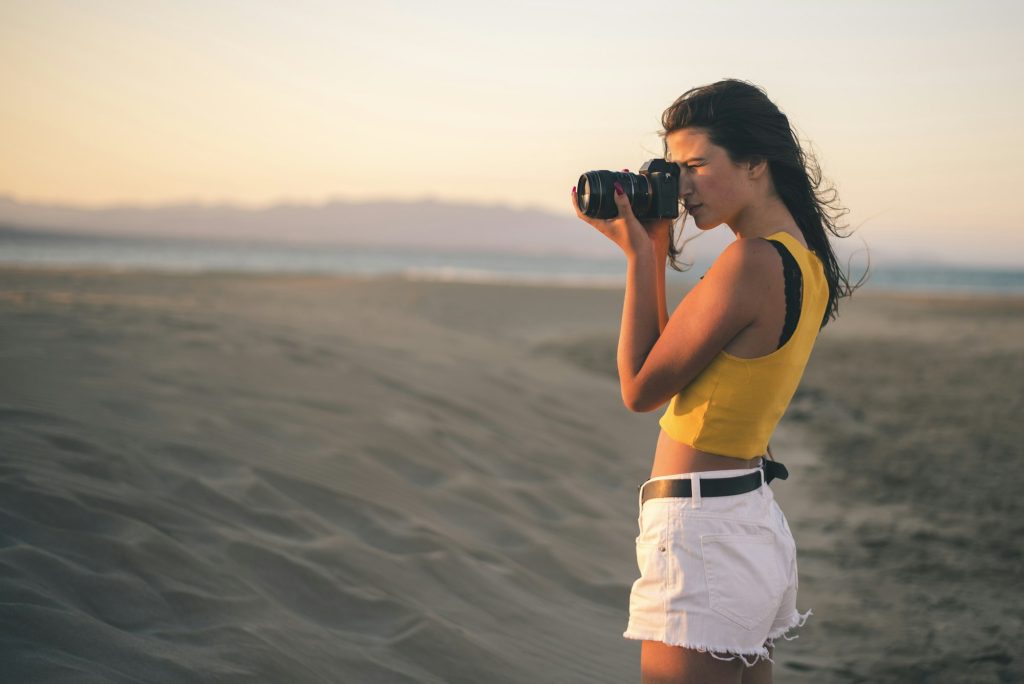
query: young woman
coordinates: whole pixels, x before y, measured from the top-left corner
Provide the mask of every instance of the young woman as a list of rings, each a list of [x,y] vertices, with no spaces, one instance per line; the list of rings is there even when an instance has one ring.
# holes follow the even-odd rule
[[[636,553],[641,576],[632,586],[626,638],[642,640],[641,667],[643,682],[771,682],[773,641],[804,622],[812,611],[797,612],[797,551],[785,517],[766,484],[773,476],[785,477],[785,467],[767,458],[769,438],[795,392],[819,330],[838,313],[837,300],[853,291],[838,265],[827,234],[842,238],[836,221],[846,212],[837,206],[834,190],[822,190],[818,165],[803,152],[787,118],[758,87],[737,80],[726,80],[687,91],[662,114],[665,159],[678,165],[680,200],[700,231],[726,224],[736,237],[669,317],[665,299],[665,261],[677,266],[672,220],[639,223],[622,188],[616,184],[617,219],[591,219],[581,212],[574,187],[571,196],[578,216],[617,244],[628,259],[626,286],[617,358],[623,401],[633,411],[651,411],[666,405],[650,478],[640,486]]]

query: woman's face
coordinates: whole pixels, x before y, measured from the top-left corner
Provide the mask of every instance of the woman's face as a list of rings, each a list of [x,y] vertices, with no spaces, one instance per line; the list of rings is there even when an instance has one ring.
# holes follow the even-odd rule
[[[667,160],[675,163],[680,167],[679,193],[695,223],[700,230],[707,230],[725,224],[735,226],[752,199],[752,186],[746,165],[733,163],[725,149],[713,144],[704,130],[698,128],[679,129],[666,136]]]

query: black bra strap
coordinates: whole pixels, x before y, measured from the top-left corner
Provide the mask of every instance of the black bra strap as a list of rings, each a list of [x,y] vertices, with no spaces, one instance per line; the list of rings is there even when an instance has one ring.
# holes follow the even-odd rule
[[[802,300],[802,273],[794,257],[782,243],[776,240],[768,240],[776,249],[782,258],[785,286],[784,284],[786,307],[785,322],[778,346],[780,348],[789,340],[796,328],[800,315]]]

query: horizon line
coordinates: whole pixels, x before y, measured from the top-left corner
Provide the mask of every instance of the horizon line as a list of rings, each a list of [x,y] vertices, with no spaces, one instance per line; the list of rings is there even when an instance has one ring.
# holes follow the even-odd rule
[[[42,200],[24,199],[0,190],[0,201],[8,201],[16,205],[91,211],[100,211],[118,209],[140,209],[149,210],[186,207],[209,208],[229,208],[250,211],[261,211],[282,207],[324,207],[336,204],[358,205],[379,204],[440,204],[454,206],[480,208],[498,208],[524,212],[533,211],[560,216],[552,210],[538,205],[520,206],[492,201],[477,201],[441,198],[433,195],[411,198],[384,197],[363,199],[347,198],[337,194],[321,200],[301,200],[281,198],[264,202],[247,202],[243,200],[206,200],[199,198],[158,200],[152,203],[142,200],[116,200],[96,205],[66,200]]]

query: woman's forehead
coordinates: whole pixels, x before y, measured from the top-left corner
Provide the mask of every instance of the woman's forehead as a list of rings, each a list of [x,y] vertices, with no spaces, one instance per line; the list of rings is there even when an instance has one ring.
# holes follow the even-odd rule
[[[668,134],[665,139],[666,143],[666,154],[669,161],[684,162],[694,157],[706,157],[712,150],[713,145],[704,131],[697,129],[680,129]]]

